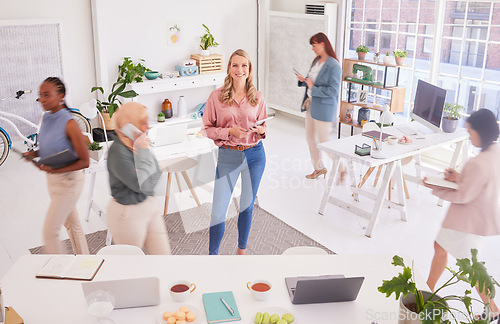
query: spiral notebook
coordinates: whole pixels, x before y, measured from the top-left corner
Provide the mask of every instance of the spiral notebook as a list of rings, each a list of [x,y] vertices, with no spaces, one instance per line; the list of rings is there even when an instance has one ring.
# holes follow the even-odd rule
[[[238,310],[232,291],[226,291],[223,292],[206,293],[202,295],[205,311],[208,323],[222,323],[236,321],[242,320]],[[235,312],[232,315],[230,311],[226,306],[221,300],[221,298],[225,301],[228,306]]]

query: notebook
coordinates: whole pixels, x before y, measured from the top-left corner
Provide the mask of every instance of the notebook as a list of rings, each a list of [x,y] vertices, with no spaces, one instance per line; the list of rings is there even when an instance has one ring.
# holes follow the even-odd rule
[[[429,185],[445,188],[455,190],[459,187],[457,183],[443,179],[443,178],[435,176],[427,176],[427,178],[424,182]]]
[[[206,293],[202,295],[205,311],[208,323],[222,323],[242,320],[238,310],[232,291],[226,291],[223,292]],[[231,313],[221,300],[221,298],[234,310],[234,316]]]
[[[155,147],[162,146],[184,142],[186,139],[187,123],[182,123],[180,124],[174,124],[157,126],[152,130],[150,132],[151,145]]]
[[[152,306],[158,305],[160,301],[159,284],[159,278],[155,277],[144,277],[140,278],[124,279],[118,280],[102,281],[86,282],[82,283],[82,289],[85,297],[96,290],[103,290],[111,292],[115,299],[115,309],[139,307]]]
[[[379,140],[380,136],[380,131],[373,130],[375,131],[371,131],[363,132],[362,135],[372,138],[375,137],[375,139]],[[382,134],[382,139],[385,140],[388,138],[386,137],[392,136],[391,134],[383,133]]]
[[[352,301],[356,299],[365,277],[356,277],[346,278],[341,275],[332,275],[330,276],[306,277],[299,277],[285,278],[285,282],[287,286],[292,303],[293,304],[305,304],[320,303],[339,302]]]
[[[50,258],[36,274],[36,278],[66,279],[81,280],[87,280],[89,281],[93,279],[103,263],[104,259],[96,256],[82,255],[55,255]]]

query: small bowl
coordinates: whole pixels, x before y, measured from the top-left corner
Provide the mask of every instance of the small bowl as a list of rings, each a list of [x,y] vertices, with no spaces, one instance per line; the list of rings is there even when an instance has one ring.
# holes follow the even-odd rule
[[[145,72],[145,77],[150,80],[154,80],[154,79],[158,78],[159,74],[159,72],[157,71],[149,71]]]

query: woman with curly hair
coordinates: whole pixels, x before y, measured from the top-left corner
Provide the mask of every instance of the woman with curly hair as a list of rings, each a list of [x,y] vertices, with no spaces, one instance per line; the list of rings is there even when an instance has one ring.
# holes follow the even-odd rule
[[[251,224],[254,202],[266,163],[265,151],[261,140],[265,138],[266,125],[252,126],[257,121],[265,119],[267,115],[265,102],[263,96],[253,85],[253,67],[248,55],[244,50],[238,49],[230,56],[224,86],[212,92],[206,104],[203,116],[203,134],[212,139],[219,148],[214,189],[210,228],[209,253],[214,255],[218,254],[225,228],[225,217],[236,181],[241,174],[241,187],[240,210],[238,221],[238,245],[237,254],[244,256]]]

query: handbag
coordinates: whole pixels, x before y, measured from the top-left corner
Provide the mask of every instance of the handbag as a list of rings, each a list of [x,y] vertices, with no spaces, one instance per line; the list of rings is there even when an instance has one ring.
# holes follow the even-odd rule
[[[311,97],[307,96],[307,97],[302,104],[301,109],[303,111],[308,111],[310,107],[311,103]]]

